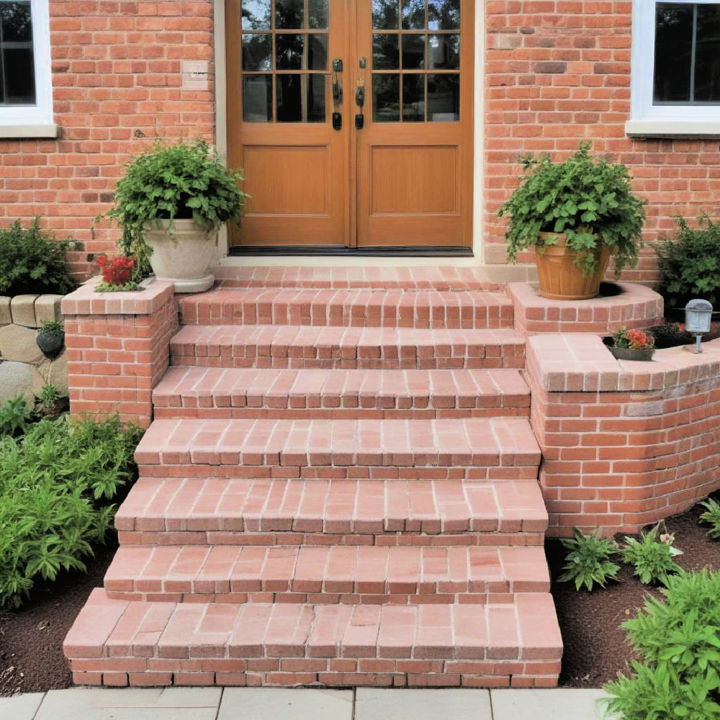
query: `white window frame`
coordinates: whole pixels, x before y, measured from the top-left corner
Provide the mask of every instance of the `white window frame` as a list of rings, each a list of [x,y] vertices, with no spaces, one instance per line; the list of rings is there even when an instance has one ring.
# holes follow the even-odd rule
[[[664,0],[634,0],[633,5],[632,31],[631,118],[626,124],[626,131],[629,135],[646,136],[690,136],[707,135],[720,137],[720,105],[654,105],[655,16],[656,4]],[[685,4],[720,4],[719,0],[668,0],[674,2]]]
[[[8,105],[0,104],[0,138],[57,137],[58,130],[53,118],[51,60],[48,0],[30,0],[33,31],[33,47],[36,101],[34,105]]]

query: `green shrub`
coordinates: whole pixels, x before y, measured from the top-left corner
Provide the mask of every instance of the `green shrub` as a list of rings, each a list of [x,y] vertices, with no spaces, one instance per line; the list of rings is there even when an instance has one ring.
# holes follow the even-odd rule
[[[660,528],[659,524],[646,533],[642,533],[639,540],[631,537],[625,537],[625,545],[621,551],[623,561],[634,567],[634,575],[638,577],[642,583],[646,584],[660,582],[667,584],[669,575],[678,571],[679,567],[672,558],[683,553],[673,546],[674,536],[670,534],[660,535]]]
[[[604,538],[594,535],[586,536],[576,527],[573,531],[573,538],[561,540],[562,544],[569,551],[565,556],[564,573],[558,578],[562,582],[574,582],[577,590],[584,586],[587,590],[592,591],[596,585],[604,587],[609,580],[615,580],[620,567],[612,560],[618,550],[616,543],[610,538]]]
[[[19,395],[5,403],[0,409],[0,437],[5,436],[14,437],[24,433],[31,419],[31,413],[27,402],[23,396]]]
[[[18,438],[7,435],[0,437],[0,607],[17,608],[38,579],[53,580],[61,569],[85,569],[83,558],[93,554],[93,544],[104,541],[116,508],[110,501],[134,478],[136,471],[133,461],[133,452],[141,433],[135,426],[124,426],[116,419],[103,422],[75,422],[63,416],[56,420],[42,420],[28,427],[25,436]]]
[[[41,230],[37,219],[25,230],[17,220],[8,229],[0,230],[0,295],[35,294],[47,293],[64,294],[73,290],[77,285],[70,276],[65,263],[65,254],[72,241],[55,241],[50,234]]]
[[[608,712],[625,720],[707,720],[720,717],[720,573],[704,570],[697,573],[682,572],[667,579],[667,587],[661,590],[664,600],[651,596],[646,597],[644,606],[633,619],[624,623],[631,644],[640,659],[631,664],[631,675],[619,674],[617,681],[607,684],[604,689],[612,695],[607,704]]]
[[[679,231],[674,239],[665,238],[655,245],[661,278],[656,289],[665,299],[666,308],[682,308],[692,298],[704,298],[711,302],[716,309],[720,303],[720,224],[712,222],[708,217],[700,217],[697,221],[697,227],[691,228],[685,219],[678,218]]]
[[[711,526],[707,532],[707,536],[715,540],[720,539],[720,503],[711,498],[701,503],[701,506],[705,508],[705,512],[700,515],[700,519]]]

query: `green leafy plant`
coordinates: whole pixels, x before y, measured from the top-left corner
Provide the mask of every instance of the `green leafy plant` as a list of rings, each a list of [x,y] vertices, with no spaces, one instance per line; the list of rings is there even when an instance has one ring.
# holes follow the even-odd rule
[[[562,545],[568,550],[563,568],[565,572],[558,578],[562,582],[574,582],[576,589],[584,587],[591,592],[596,586],[604,587],[609,580],[615,580],[620,567],[612,560],[619,550],[616,544],[611,538],[604,538],[597,535],[584,535],[579,529],[575,527],[572,538],[562,540]]]
[[[40,330],[41,332],[59,335],[64,334],[65,330],[64,325],[61,321],[53,320],[46,320],[41,323]]]
[[[172,220],[191,219],[199,226],[208,230],[216,230],[227,221],[239,222],[241,209],[246,196],[237,185],[243,179],[241,173],[228,170],[204,140],[170,145],[156,143],[153,148],[133,159],[126,167],[126,173],[116,186],[114,207],[105,215],[121,224],[123,235],[120,245],[124,255],[136,258],[136,267],[133,280],[138,281],[149,274],[149,260],[150,250],[145,241],[145,232],[149,226],[164,220],[170,220],[169,233],[173,232]]]
[[[692,298],[704,298],[711,302],[716,309],[720,304],[720,223],[714,223],[709,217],[700,217],[697,221],[697,227],[692,227],[682,218],[677,218],[679,229],[676,237],[663,239],[655,245],[661,278],[656,289],[664,297],[667,308],[682,308]]]
[[[14,437],[24,432],[28,425],[31,419],[31,414],[26,399],[21,395],[19,395],[7,401],[0,409],[0,437],[5,436]]]
[[[700,516],[700,520],[712,526],[707,531],[707,536],[715,540],[720,539],[720,503],[711,498],[701,503],[701,506],[706,509]]]
[[[39,400],[43,410],[48,411],[54,410],[60,397],[60,394],[56,387],[51,383],[45,383],[41,389],[39,397]]]
[[[673,558],[683,553],[673,546],[674,534],[660,534],[660,526],[659,524],[646,533],[641,534],[640,539],[625,536],[625,544],[621,550],[622,560],[634,568],[634,575],[638,577],[642,583],[647,584],[661,582],[667,585],[668,577],[680,569]]]
[[[0,607],[17,608],[38,579],[53,581],[61,570],[85,569],[83,558],[93,554],[93,544],[104,541],[116,509],[112,502],[136,475],[133,452],[141,434],[139,428],[123,425],[116,419],[100,422],[75,422],[63,416],[55,420],[44,419],[28,427],[25,435],[17,438],[6,435],[0,439]]]
[[[604,157],[594,160],[590,153],[590,144],[584,143],[577,152],[563,162],[553,163],[547,155],[540,158],[526,156],[522,161],[526,174],[519,187],[500,209],[498,214],[510,216],[507,238],[509,259],[514,262],[519,251],[532,247],[558,243],[556,239],[541,240],[539,233],[565,233],[568,248],[576,252],[574,262],[587,275],[591,275],[597,265],[597,249],[605,244],[615,259],[615,270],[618,275],[625,266],[636,266],[645,214],[642,201],[633,194],[628,171],[624,165],[614,164]]]
[[[639,659],[631,663],[632,674],[620,674],[617,680],[604,686],[611,697],[607,702],[608,713],[626,720],[706,720],[720,717],[720,592],[720,573],[704,570],[697,573],[683,572],[668,576],[667,586],[661,590],[664,600],[648,595],[636,617],[622,624]]]
[[[134,292],[141,289],[138,282],[132,280],[120,285],[112,284],[102,281],[95,286],[95,291],[103,293],[106,292]]]
[[[26,230],[17,220],[9,228],[0,230],[0,295],[14,295],[26,293],[39,294],[43,293],[64,294],[73,290],[77,286],[69,274],[65,262],[66,251],[75,245],[74,241],[55,241],[51,234],[40,229],[39,222],[36,218]]]

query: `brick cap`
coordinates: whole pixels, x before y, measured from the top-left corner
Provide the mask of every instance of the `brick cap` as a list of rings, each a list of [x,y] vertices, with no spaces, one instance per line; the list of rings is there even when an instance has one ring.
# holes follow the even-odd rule
[[[720,373],[720,339],[704,343],[702,355],[689,352],[683,346],[656,351],[652,361],[644,362],[616,360],[597,335],[577,333],[535,335],[527,339],[527,370],[533,381],[548,392],[598,392],[658,390],[667,387],[715,377]]]
[[[94,288],[101,280],[100,276],[95,276],[82,285],[78,289],[64,297],[62,301],[62,312],[64,316],[73,315],[146,315],[155,313],[172,299],[174,295],[173,283],[152,278],[143,282],[143,290],[131,292],[97,293]]]

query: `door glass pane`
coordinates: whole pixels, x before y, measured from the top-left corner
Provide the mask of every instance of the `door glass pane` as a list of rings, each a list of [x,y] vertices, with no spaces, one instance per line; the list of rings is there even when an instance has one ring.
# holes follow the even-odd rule
[[[428,0],[428,27],[432,30],[451,30],[460,28],[460,0]]]
[[[315,29],[328,29],[328,0],[309,0],[309,27]]]
[[[251,30],[270,29],[271,25],[271,0],[243,0],[241,12],[242,14],[242,26],[243,30]]]
[[[459,69],[460,36],[456,34],[444,34],[440,35],[430,35],[428,45],[428,60],[427,67],[430,69]]]
[[[695,71],[695,94],[694,101],[720,103],[720,4],[698,4],[697,31]]]
[[[372,27],[375,29],[389,30],[398,28],[398,6],[399,0],[373,0],[372,5]]]
[[[399,78],[399,74],[373,74],[372,84],[373,86],[373,120],[376,122],[394,122],[399,121],[400,117]]]
[[[271,122],[272,118],[272,75],[252,75],[243,77],[243,120],[246,122]]]
[[[375,34],[373,37],[373,67],[376,69],[399,69],[399,51],[398,44],[399,36],[396,34]]]
[[[303,59],[305,35],[295,34],[283,34],[275,35],[276,47],[276,69],[283,70],[301,69],[303,65]]]
[[[327,67],[327,44],[328,38],[327,34],[310,34],[308,37],[308,69],[315,70],[325,70]]]
[[[456,74],[427,74],[428,87],[427,94],[427,103],[428,109],[427,120],[433,122],[445,122],[458,121],[460,116],[460,76]]]
[[[306,76],[309,82],[308,93],[308,99],[307,122],[325,122],[326,116],[326,75],[316,74]]]
[[[410,34],[403,34],[402,39],[402,61],[404,69],[425,69],[425,35]]]
[[[298,74],[276,75],[276,100],[277,122],[301,122],[303,105],[302,100],[302,76]]]
[[[304,24],[304,4],[303,0],[275,0],[275,17],[276,28],[283,29],[302,28]]]
[[[690,85],[693,21],[693,5],[677,3],[658,3],[656,7],[656,32],[654,86],[654,98],[655,102],[690,101]]]
[[[425,20],[425,0],[402,0],[402,27],[405,29],[423,29],[426,27]]]
[[[425,120],[424,83],[425,78],[424,74],[412,74],[410,75],[403,75],[403,120],[409,122],[421,122]]]
[[[269,34],[249,34],[242,37],[242,68],[246,71],[270,71],[272,68],[272,36]]]

